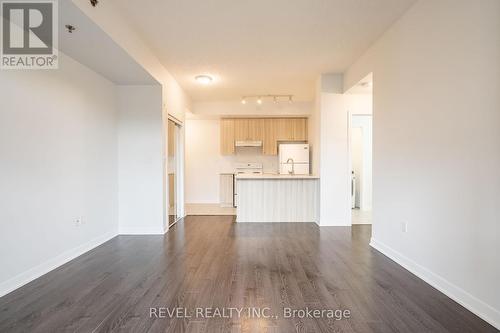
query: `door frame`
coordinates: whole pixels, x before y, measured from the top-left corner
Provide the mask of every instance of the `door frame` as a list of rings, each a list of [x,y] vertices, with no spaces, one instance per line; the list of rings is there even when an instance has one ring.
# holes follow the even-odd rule
[[[351,111],[348,111],[348,152],[349,158],[348,156],[349,164],[349,179],[350,179],[353,166],[352,163],[353,154],[352,151],[352,127],[353,129],[352,122],[353,116],[362,116],[371,117],[371,121],[372,131],[373,131],[373,114],[359,113],[355,113]],[[363,197],[362,191],[364,188],[362,184],[360,184],[360,209],[366,208]],[[372,141],[372,151],[373,149],[373,139]],[[363,130],[363,139],[365,134]],[[372,173],[373,171],[373,164],[372,166]],[[373,156],[372,158],[372,164],[373,162]],[[371,182],[373,183],[373,177]],[[373,132],[372,136],[373,138]],[[364,171],[364,165],[363,168]],[[373,189],[373,184],[372,186]]]
[[[175,148],[176,157],[175,162],[176,166],[175,181],[176,186],[174,192],[175,194],[176,220],[169,226],[169,199],[165,200],[167,215],[167,223],[166,225],[167,231],[177,223],[181,219],[185,217],[184,196],[184,126],[183,122],[171,114],[168,114],[167,125],[167,132],[168,130],[168,121],[172,121],[175,125],[176,134],[173,135],[177,137]],[[167,190],[169,187],[168,183],[169,179],[168,174],[166,178],[167,184]],[[168,132],[167,134],[167,141],[168,139]]]

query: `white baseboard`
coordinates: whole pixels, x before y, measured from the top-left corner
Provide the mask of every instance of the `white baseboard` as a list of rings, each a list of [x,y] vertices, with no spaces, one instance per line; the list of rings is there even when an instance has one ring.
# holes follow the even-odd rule
[[[66,263],[117,236],[116,230],[111,232],[108,232],[85,243],[79,246],[64,252],[57,256],[20,274],[4,282],[0,283],[0,297],[1,297],[15,290]]]
[[[447,296],[484,320],[499,329],[500,329],[500,311],[499,311],[488,304],[480,300],[447,280],[415,262],[397,251],[373,238],[372,237],[370,245],[374,248],[406,269]],[[493,286],[491,287],[495,288],[498,286]]]

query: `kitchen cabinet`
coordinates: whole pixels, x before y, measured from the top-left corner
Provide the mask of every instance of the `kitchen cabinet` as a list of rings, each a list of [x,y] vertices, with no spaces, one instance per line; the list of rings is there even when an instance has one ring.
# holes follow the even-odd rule
[[[247,119],[234,119],[234,140],[237,141],[245,141],[249,140],[249,120]]]
[[[279,119],[275,119],[277,128],[277,140],[280,141],[292,141],[294,140],[293,135],[294,119],[288,118],[277,118]]]
[[[232,174],[220,174],[220,184],[219,188],[220,192],[220,206],[223,207],[233,207],[234,205],[233,200],[234,202],[234,175]]]
[[[307,118],[225,118],[221,120],[221,155],[230,155],[235,153],[235,141],[262,141],[262,151],[264,155],[277,155],[278,141],[284,141],[291,142],[296,141],[307,142]]]
[[[220,125],[221,133],[220,141],[221,147],[221,155],[230,155],[235,153],[235,128],[234,119],[221,119]]]
[[[255,141],[263,141],[264,139],[263,135],[265,119],[257,118],[253,119],[248,119],[248,140]]]
[[[307,118],[282,118],[277,120],[277,141],[307,141]]]
[[[292,130],[292,141],[306,141],[308,140],[307,135],[308,134],[307,127],[307,119],[305,118],[295,118],[293,119]]]
[[[234,123],[234,131],[235,141],[263,141],[264,119],[258,118],[253,118],[249,119],[233,119]]]
[[[319,182],[318,178],[308,175],[304,175],[302,179],[300,175],[236,175],[237,193],[237,203],[236,222],[241,223],[250,222],[254,223],[263,222],[318,222],[319,216]]]
[[[264,120],[263,147],[263,155],[277,155],[277,130],[276,125],[277,123],[277,119],[270,118]]]

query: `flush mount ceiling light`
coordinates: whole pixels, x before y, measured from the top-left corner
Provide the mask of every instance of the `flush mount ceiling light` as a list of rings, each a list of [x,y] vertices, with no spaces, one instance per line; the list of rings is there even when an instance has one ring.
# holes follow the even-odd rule
[[[242,96],[241,103],[243,104],[247,104],[247,100],[249,99],[253,99],[257,102],[256,103],[260,105],[263,104],[265,98],[272,99],[274,103],[275,104],[279,104],[280,100],[287,100],[288,98],[289,103],[293,103],[293,95],[285,95],[273,94],[269,94],[267,95],[250,95]]]
[[[207,85],[211,83],[212,83],[213,79],[211,76],[205,75],[199,75],[195,77],[195,79],[198,83],[202,84]]]

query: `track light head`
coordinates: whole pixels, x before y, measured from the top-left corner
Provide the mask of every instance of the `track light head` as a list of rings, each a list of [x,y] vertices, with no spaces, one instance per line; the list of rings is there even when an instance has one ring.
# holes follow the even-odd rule
[[[253,101],[254,99],[256,102],[256,104],[261,105],[263,104],[264,99],[268,99],[268,98],[273,100],[274,104],[278,105],[281,101],[286,101],[287,97],[290,104],[293,103],[293,95],[269,94],[265,94],[267,95],[245,95],[241,97],[241,104],[247,104],[247,100],[249,99]]]

